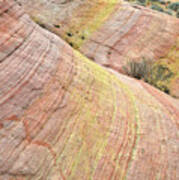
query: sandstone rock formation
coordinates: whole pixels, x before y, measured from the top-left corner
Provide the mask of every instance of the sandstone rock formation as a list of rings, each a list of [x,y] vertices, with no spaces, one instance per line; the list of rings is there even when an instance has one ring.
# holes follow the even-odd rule
[[[59,35],[75,48],[94,61],[102,65],[124,73],[124,67],[127,67],[129,62],[136,61],[142,63],[143,59],[153,63],[155,67],[151,74],[155,74],[151,81],[156,87],[167,92],[173,96],[179,98],[179,71],[179,55],[178,51],[179,47],[179,19],[175,18],[163,13],[157,12],[141,6],[135,5],[132,8],[131,5],[120,0],[87,0],[83,1],[79,0],[72,1],[64,0],[56,0],[52,1],[42,0],[17,0],[22,3],[27,11],[37,23],[46,28]],[[163,77],[159,78],[157,74],[161,74],[161,69],[165,69],[163,74],[171,74],[169,75],[160,75]]]
[[[173,98],[145,83],[120,74],[112,70],[109,72],[104,68],[89,60],[57,36],[42,28],[33,22],[15,2],[15,0],[0,0],[0,7],[0,180],[57,180],[66,179],[83,180],[94,179],[99,180],[112,179],[121,180],[125,179],[134,180],[170,179],[175,180],[179,178],[178,130],[179,126],[179,102]]]

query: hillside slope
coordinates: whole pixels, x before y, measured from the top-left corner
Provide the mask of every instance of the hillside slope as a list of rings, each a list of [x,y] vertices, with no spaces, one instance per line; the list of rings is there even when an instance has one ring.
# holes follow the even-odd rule
[[[62,0],[49,1],[43,0],[19,0],[26,10],[37,23],[51,31],[54,32],[65,40],[73,47],[94,61],[102,65],[113,69],[119,72],[127,74],[132,74],[125,71],[131,62],[138,62],[140,67],[144,60],[147,61],[147,64],[152,64],[152,71],[149,75],[153,77],[148,78],[147,82],[175,97],[179,98],[179,50],[179,19],[173,17],[138,5],[132,5],[120,0],[87,0],[83,1],[79,0],[72,1]]]
[[[57,36],[45,30],[33,22],[13,0],[0,1],[0,125],[0,180],[58,180],[71,179],[86,180],[91,179],[102,180],[113,179],[117,180],[121,179],[136,180],[168,179],[175,180],[179,178],[179,171],[178,167],[179,161],[178,151],[179,145],[178,138],[179,118],[179,102],[173,98],[145,83],[114,72],[110,72],[86,58]]]

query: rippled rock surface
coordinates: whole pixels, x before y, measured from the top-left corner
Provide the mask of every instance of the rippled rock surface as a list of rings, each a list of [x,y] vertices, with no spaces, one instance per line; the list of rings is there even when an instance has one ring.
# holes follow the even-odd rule
[[[120,0],[87,0],[83,1],[79,0],[70,1],[66,0],[56,0],[52,1],[40,0],[18,0],[37,23],[46,28],[59,35],[69,43],[73,47],[94,61],[102,65],[113,69],[119,72],[127,74],[133,74],[131,71],[128,73],[124,69],[128,68],[131,62],[138,62],[140,67],[144,60],[148,62],[147,65],[151,62],[154,67],[152,69],[152,77],[146,81],[159,89],[179,99],[179,70],[179,55],[178,51],[179,47],[179,19],[170,16],[141,6],[135,5],[132,6],[129,4]]]
[[[24,12],[21,7],[11,0],[0,1],[0,180],[46,180],[77,179],[81,180],[92,179],[100,180],[111,179],[127,179],[131,180],[148,179],[170,179],[175,180],[179,178],[178,160],[178,151],[179,145],[178,140],[179,102],[173,98],[145,83],[120,74],[112,70],[108,71],[85,57],[57,36],[45,30],[31,20]]]

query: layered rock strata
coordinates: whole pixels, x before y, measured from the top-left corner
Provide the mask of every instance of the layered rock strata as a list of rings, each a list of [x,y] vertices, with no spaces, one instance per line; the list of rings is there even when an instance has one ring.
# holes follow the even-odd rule
[[[81,52],[92,60],[102,65],[122,73],[129,74],[133,74],[130,69],[126,73],[125,69],[129,67],[131,62],[136,62],[142,64],[147,61],[147,64],[152,64],[151,78],[147,80],[147,82],[177,98],[179,97],[179,75],[178,71],[179,67],[179,19],[170,16],[138,5],[131,5],[120,0],[89,0],[83,1],[79,0],[71,1],[58,0],[54,1],[38,0],[18,0],[37,23],[62,37],[64,39],[73,47]]]
[[[148,179],[170,179],[175,180],[179,178],[178,159],[178,129],[179,105],[178,101],[143,82],[132,79],[118,73],[110,72],[94,63],[72,48],[63,40],[34,23],[13,0],[0,1],[0,125],[0,180],[33,180],[88,179],[104,180],[109,179],[127,179],[131,180]]]

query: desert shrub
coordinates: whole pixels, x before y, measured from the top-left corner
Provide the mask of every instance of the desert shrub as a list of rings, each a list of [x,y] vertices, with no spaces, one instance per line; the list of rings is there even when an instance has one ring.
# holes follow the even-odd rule
[[[160,80],[161,81],[167,80],[167,79],[171,78],[173,74],[168,67],[167,67],[163,65],[156,65],[152,67],[152,76],[150,76],[151,80],[151,82]]]
[[[179,8],[176,13],[176,17],[179,18]]]
[[[148,0],[151,2],[158,2],[160,0]]]
[[[159,89],[164,92],[168,94],[170,93],[169,87],[168,86],[171,78],[174,74],[171,72],[169,68],[165,66],[160,64],[152,65],[152,61],[143,59],[141,62],[136,62],[132,61],[128,63],[126,67],[123,68],[125,72],[127,75],[138,79],[142,79],[146,82]]]
[[[155,65],[154,64],[151,70],[151,74],[147,77],[148,83],[167,93],[169,94],[170,92],[168,87],[171,77],[174,75],[173,72],[171,72],[169,68],[163,65],[159,64]]]
[[[159,0],[158,2],[163,5],[167,4],[167,2],[163,0]]]
[[[172,10],[177,11],[179,10],[179,2],[175,2],[170,4],[169,3],[168,8]]]
[[[138,62],[132,61],[128,63],[126,67],[123,67],[124,70],[126,74],[130,76],[138,79],[142,79],[147,80],[147,77],[150,73],[151,69],[151,65],[148,60],[143,59],[142,62]]]
[[[146,3],[146,0],[137,0],[137,2],[142,3]]]
[[[54,24],[55,29],[56,28],[60,28],[60,25],[58,24]]]
[[[142,6],[144,6],[145,8],[146,4],[147,3],[142,3],[137,1],[136,4]]]
[[[45,29],[46,29],[46,25],[42,23],[38,23],[38,25]]]
[[[168,3],[164,0],[149,0],[149,2],[153,2],[151,3],[156,2],[157,2],[161,4],[165,4]]]
[[[33,21],[43,28],[46,29],[47,29],[46,25],[39,19],[36,17],[31,17]]]
[[[164,12],[163,8],[158,5],[154,4],[151,6],[151,9],[156,10],[160,12]]]

